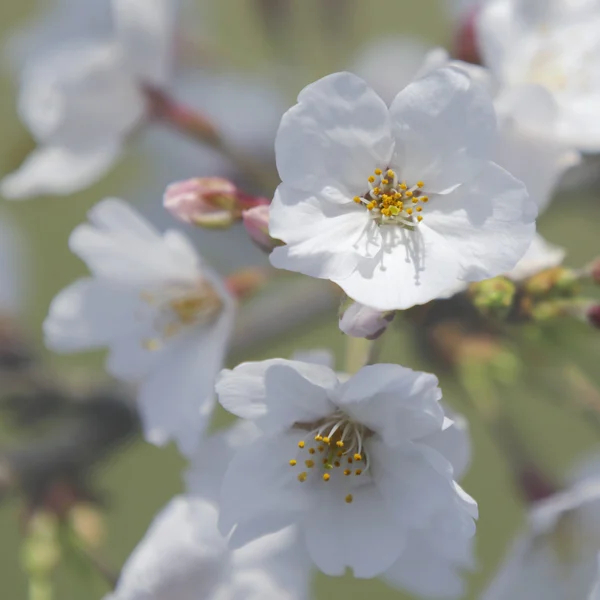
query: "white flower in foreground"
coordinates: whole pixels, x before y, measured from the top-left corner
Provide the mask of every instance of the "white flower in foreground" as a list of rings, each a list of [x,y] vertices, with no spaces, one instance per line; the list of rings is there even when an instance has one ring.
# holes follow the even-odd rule
[[[404,309],[427,302],[454,288],[461,281],[476,281],[492,277],[513,268],[529,246],[534,235],[536,210],[522,184],[489,159],[496,136],[494,109],[486,91],[461,70],[444,67],[409,85],[397,95],[390,108],[360,78],[348,73],[333,74],[305,88],[298,97],[299,103],[283,116],[276,142],[277,165],[282,180],[271,206],[270,234],[288,245],[275,249],[270,258],[274,266],[337,282],[353,300],[379,310]]]
[[[600,35],[600,3],[595,0],[571,1],[491,0],[483,5],[477,20],[477,33],[485,65],[491,69],[494,77],[503,88],[523,84],[540,84],[552,93],[559,110],[558,125],[554,132],[558,139],[581,150],[595,152],[600,151]]]
[[[396,365],[369,365],[350,378],[342,376],[343,381],[327,366],[277,359],[254,363],[245,363],[222,373],[216,387],[220,403],[232,413],[255,422],[263,433],[253,444],[236,453],[227,470],[221,494],[220,529],[225,534],[235,527],[235,534],[249,539],[294,523],[298,526],[314,563],[328,575],[341,575],[349,566],[357,577],[370,578],[390,570],[403,557],[414,557],[421,549],[435,546],[437,558],[447,564],[461,564],[463,548],[475,533],[476,503],[453,481],[453,441],[440,439],[452,424],[440,406],[441,392],[433,375],[418,373]]]
[[[515,281],[521,281],[544,271],[561,265],[566,257],[566,253],[565,249],[556,245],[549,243],[540,235],[536,234],[535,238],[524,256],[514,269],[505,274],[507,277]]]
[[[22,77],[18,106],[21,118],[39,144],[17,171],[5,177],[0,184],[0,192],[7,198],[20,199],[42,194],[69,194],[86,187],[106,173],[120,155],[124,141],[141,124],[148,110],[143,85],[164,86],[168,78],[178,2],[173,0],[113,0],[112,4],[115,32],[113,36],[89,39],[75,37],[26,61]]]
[[[47,346],[59,352],[73,352],[109,346],[107,370],[116,377],[138,385],[138,397],[146,438],[153,443],[163,444],[174,438],[185,455],[193,451],[212,411],[214,379],[222,366],[232,328],[235,303],[217,276],[206,266],[186,238],[179,232],[172,230],[160,234],[125,203],[119,200],[109,199],[98,204],[89,214],[90,224],[77,227],[70,237],[70,249],[87,263],[93,277],[79,280],[65,289],[53,300],[44,327]]]
[[[513,600],[517,599],[538,600],[597,600],[593,594],[600,581],[598,558],[600,547],[600,475],[596,475],[573,485],[570,489],[535,504],[530,510],[528,530],[517,539],[500,570],[481,600]]]
[[[220,481],[234,449],[246,443],[256,435],[253,427],[235,426],[226,432],[217,434],[200,446],[197,460],[193,461],[188,480],[193,490],[189,495],[174,498],[155,519],[147,533],[125,565],[115,591],[108,598],[112,600],[218,600],[303,600],[309,597],[308,590],[310,580],[309,561],[297,542],[297,534],[293,528],[265,536],[236,550],[228,550],[228,539],[220,534],[217,527],[219,508],[215,499]]]

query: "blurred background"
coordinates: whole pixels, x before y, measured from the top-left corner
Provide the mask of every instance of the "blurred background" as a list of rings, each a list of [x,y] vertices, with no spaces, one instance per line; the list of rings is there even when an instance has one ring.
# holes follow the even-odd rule
[[[425,46],[453,47],[456,23],[451,0],[198,0],[188,23],[184,48],[186,72],[174,94],[205,112],[241,144],[262,155],[268,163],[278,119],[304,85],[328,73],[353,67],[372,43],[388,39],[415,39]],[[0,221],[20,242],[1,249],[0,262],[17,263],[18,297],[12,310],[17,312],[20,326],[51,377],[71,382],[78,389],[104,380],[101,353],[61,357],[44,350],[41,329],[50,302],[57,292],[85,272],[85,267],[68,251],[67,237],[93,204],[107,196],[120,196],[135,203],[160,226],[176,226],[160,205],[166,183],[195,175],[227,174],[228,167],[212,151],[194,148],[158,127],[137,139],[110,174],[91,188],[71,196],[0,203]],[[155,513],[182,487],[180,475],[184,465],[175,448],[157,449],[145,443],[134,432],[89,473],[97,512],[90,521],[102,541],[99,549],[108,569],[117,572],[145,531]],[[470,418],[475,460],[463,486],[479,501],[481,516],[478,529],[478,570],[472,575],[468,599],[476,598],[523,521],[524,512],[503,457],[457,392],[453,380],[441,378],[447,402]],[[592,422],[562,409],[544,387],[545,368],[534,355],[524,366],[528,376],[521,387],[507,387],[503,398],[527,447],[542,468],[558,481],[580,460],[600,447],[600,431]],[[35,144],[19,120],[16,105],[19,64],[30,40],[44,35],[42,29],[30,29],[33,18],[39,25],[58,2],[24,0],[0,2],[0,35],[5,49],[0,92],[0,175],[14,171]],[[568,249],[567,264],[583,265],[597,254],[600,217],[600,189],[588,184],[583,191],[561,191],[538,226],[547,239]],[[27,508],[22,495],[0,493],[0,598],[18,600],[28,598],[27,579],[23,570],[23,526]],[[230,357],[229,362],[289,355],[299,349],[330,348],[342,367],[343,339],[337,325],[336,306],[276,341],[252,343]],[[204,254],[223,274],[250,264],[266,262],[260,252],[250,246],[242,229],[235,228],[223,234],[189,229]],[[599,358],[600,338],[583,325],[571,324],[554,333],[567,360],[580,365],[595,383],[600,383]],[[102,577],[73,560],[64,560],[56,573],[55,599],[64,600],[100,599],[108,589]],[[382,600],[408,598],[378,582],[317,577],[317,597]],[[386,335],[382,359],[431,371],[431,365],[415,351],[414,338],[402,322],[396,322]],[[0,431],[0,453],[17,444],[36,444],[40,430],[19,431],[3,410]],[[225,416],[218,414],[215,426],[223,425]],[[81,5],[105,0],[76,0]],[[101,27],[102,15],[90,17]]]

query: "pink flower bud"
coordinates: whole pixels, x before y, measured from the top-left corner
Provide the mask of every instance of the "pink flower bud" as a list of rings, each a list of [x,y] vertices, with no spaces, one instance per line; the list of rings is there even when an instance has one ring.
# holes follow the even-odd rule
[[[479,5],[466,11],[462,16],[456,36],[455,41],[455,55],[457,59],[474,64],[481,64],[481,59],[477,37],[477,31],[476,29],[478,16],[480,9]]]
[[[354,303],[347,308],[341,317],[339,322],[339,326],[342,332],[352,337],[365,338],[370,340],[374,340],[383,334],[395,316],[395,311],[381,312],[358,303]]]
[[[211,177],[209,178],[196,178],[174,183],[168,186],[165,192],[163,203],[165,208],[176,218],[184,222],[202,227],[219,228],[228,227],[242,215],[239,206],[239,192],[236,186],[226,179]]]
[[[587,320],[594,328],[600,329],[600,304],[594,304],[588,308],[587,313]]]
[[[254,243],[265,252],[270,253],[276,247],[282,244],[280,241],[273,238],[269,235],[269,205],[261,204],[243,212],[242,217],[244,225],[248,234]]]

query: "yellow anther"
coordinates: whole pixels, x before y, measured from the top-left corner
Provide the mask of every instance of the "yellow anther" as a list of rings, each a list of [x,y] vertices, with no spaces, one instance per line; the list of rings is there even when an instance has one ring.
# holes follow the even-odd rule
[[[406,212],[408,215],[412,215],[413,214],[413,210],[412,208],[408,208],[407,207]]]
[[[341,448],[344,447],[344,442],[342,440],[338,440],[336,443],[337,446]]]
[[[355,475],[358,476],[362,474],[362,470],[360,469],[356,469],[355,471]]]
[[[361,203],[361,198],[359,196],[355,196],[353,199],[356,204]]]
[[[417,184],[418,187],[421,188],[425,186],[423,185],[425,185],[423,181],[418,181]]]
[[[430,199],[426,196],[424,196],[420,198],[422,202],[427,203],[429,200]]]
[[[322,453],[324,450],[324,446],[318,446],[318,451]]]
[[[299,441],[298,443],[298,447],[302,449],[305,447],[305,442],[303,441]]]
[[[416,208],[417,213],[418,212],[421,212],[422,211],[422,207],[420,206]]]
[[[338,451],[337,453],[337,457],[339,458],[343,457],[343,453],[344,454],[342,451]]]
[[[289,465],[293,467],[294,466],[296,466],[297,462],[297,461],[293,459],[289,461]]]
[[[396,201],[396,205],[401,211],[403,208],[403,203],[402,201],[398,201],[397,203]]]
[[[355,453],[353,456],[354,460],[358,461],[362,460],[362,455],[358,453]]]
[[[350,457],[348,457],[347,461],[350,465],[351,464],[353,463],[353,459]]]
[[[375,175],[380,176],[382,174],[382,170],[378,168],[376,170],[375,168],[375,172],[374,170]]]
[[[348,494],[345,498],[345,502],[350,504],[351,503],[353,502],[353,498],[352,494]]]
[[[305,463],[306,467],[309,468],[313,468],[315,463],[314,462],[313,460],[306,460]]]
[[[305,472],[301,472],[297,477],[298,481],[301,482],[305,482],[307,478],[307,473]]]
[[[324,458],[323,460],[322,458],[323,464],[327,465],[329,461],[329,459],[328,458]]]
[[[347,469],[343,471],[344,476],[348,476],[351,475],[351,470]]]
[[[331,441],[329,437],[324,437],[322,441],[326,444],[330,444],[330,440]]]
[[[329,473],[325,473],[324,475],[323,473],[322,479],[327,482],[328,481],[329,481],[331,477]]]
[[[397,201],[401,200],[402,198],[402,194],[398,192],[397,191],[394,195],[394,200]]]
[[[367,205],[367,209],[370,211],[374,209],[377,205],[377,204],[373,201]]]
[[[389,180],[388,179],[384,179],[381,181],[382,185],[387,185],[389,184]]]
[[[314,441],[323,441],[323,437],[320,435],[316,435],[314,439],[316,440]]]
[[[418,198],[413,198],[412,201],[413,204],[417,204],[419,202]]]
[[[401,183],[399,187],[403,190],[407,190],[408,188],[407,184],[403,182],[404,183]]]
[[[390,208],[385,208],[381,209],[381,212],[384,216],[389,217],[391,213],[389,209]]]
[[[380,189],[379,187],[375,187],[374,189],[373,187],[373,193],[376,195],[380,195]]]
[[[374,183],[375,182],[375,178],[374,176],[370,176],[368,179],[368,180],[370,183]]]
[[[423,216],[419,215],[418,217],[417,215],[417,219],[420,223],[423,219]]]
[[[393,179],[395,176],[395,172],[391,169],[387,171],[386,175],[389,179]]]
[[[340,462],[336,460],[334,463],[335,468],[336,467],[340,467]]]
[[[313,455],[316,452],[315,449],[311,447],[311,448],[308,449],[309,454]]]
[[[406,197],[411,198],[413,197],[413,192],[409,191],[406,191],[405,194]]]

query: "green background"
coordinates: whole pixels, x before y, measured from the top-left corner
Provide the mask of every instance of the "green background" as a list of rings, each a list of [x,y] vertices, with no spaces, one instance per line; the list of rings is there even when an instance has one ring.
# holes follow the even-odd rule
[[[250,0],[206,0],[207,10],[202,29],[234,68],[250,72],[272,68],[288,74],[290,102],[301,85],[349,63],[354,52],[368,41],[387,34],[418,35],[433,43],[448,44],[452,38],[452,25],[440,3],[430,0],[348,0],[353,6],[353,21],[333,27],[316,9],[327,0],[293,0],[293,26],[281,28],[279,41],[267,39]],[[83,220],[89,207],[106,195],[117,194],[135,178],[143,179],[146,166],[130,154],[105,180],[88,190],[67,198],[44,198],[22,203],[3,202],[0,214],[9,213],[24,231],[31,248],[32,284],[23,309],[25,327],[41,346],[41,324],[53,295],[86,270],[68,251],[66,241],[71,229]],[[184,463],[173,448],[161,450],[136,441],[98,470],[97,485],[108,493],[106,545],[103,552],[111,566],[119,568],[146,529],[154,514],[181,488],[180,475]],[[479,501],[481,516],[478,531],[479,570],[472,576],[469,598],[474,598],[493,572],[508,543],[524,519],[504,461],[475,417],[471,419],[475,459],[463,486]],[[547,471],[560,478],[575,460],[598,445],[598,433],[583,419],[579,419],[545,401],[542,393],[530,388],[514,389],[504,398],[530,450]],[[569,247],[569,263],[578,266],[590,260],[597,250],[600,206],[596,192],[558,194],[552,209],[541,220],[540,229],[551,241]],[[20,503],[16,498],[0,506],[0,597],[4,600],[26,599],[26,580],[19,567]],[[344,342],[333,313],[275,343],[255,349],[243,359],[290,355],[295,350],[327,347],[335,351],[340,367]],[[12,171],[33,145],[16,115],[14,83],[4,71],[0,91],[0,173]],[[367,595],[374,600],[407,597],[377,582],[317,577],[317,598],[360,599]],[[56,598],[60,600],[95,600],[106,591],[101,579],[89,579],[62,567],[56,575]],[[575,326],[563,345],[566,358],[582,363],[597,381],[598,336]],[[386,336],[383,358],[416,367],[423,366],[410,348],[410,342],[400,326],[393,327]],[[32,0],[0,3],[0,32],[2,38],[34,12]],[[61,370],[86,367],[101,368],[101,356],[56,357],[47,352],[48,363]],[[445,395],[455,407],[464,410],[463,402],[452,394],[452,385],[448,382]],[[329,1],[333,12],[337,3]],[[527,371],[537,365],[525,365]]]

